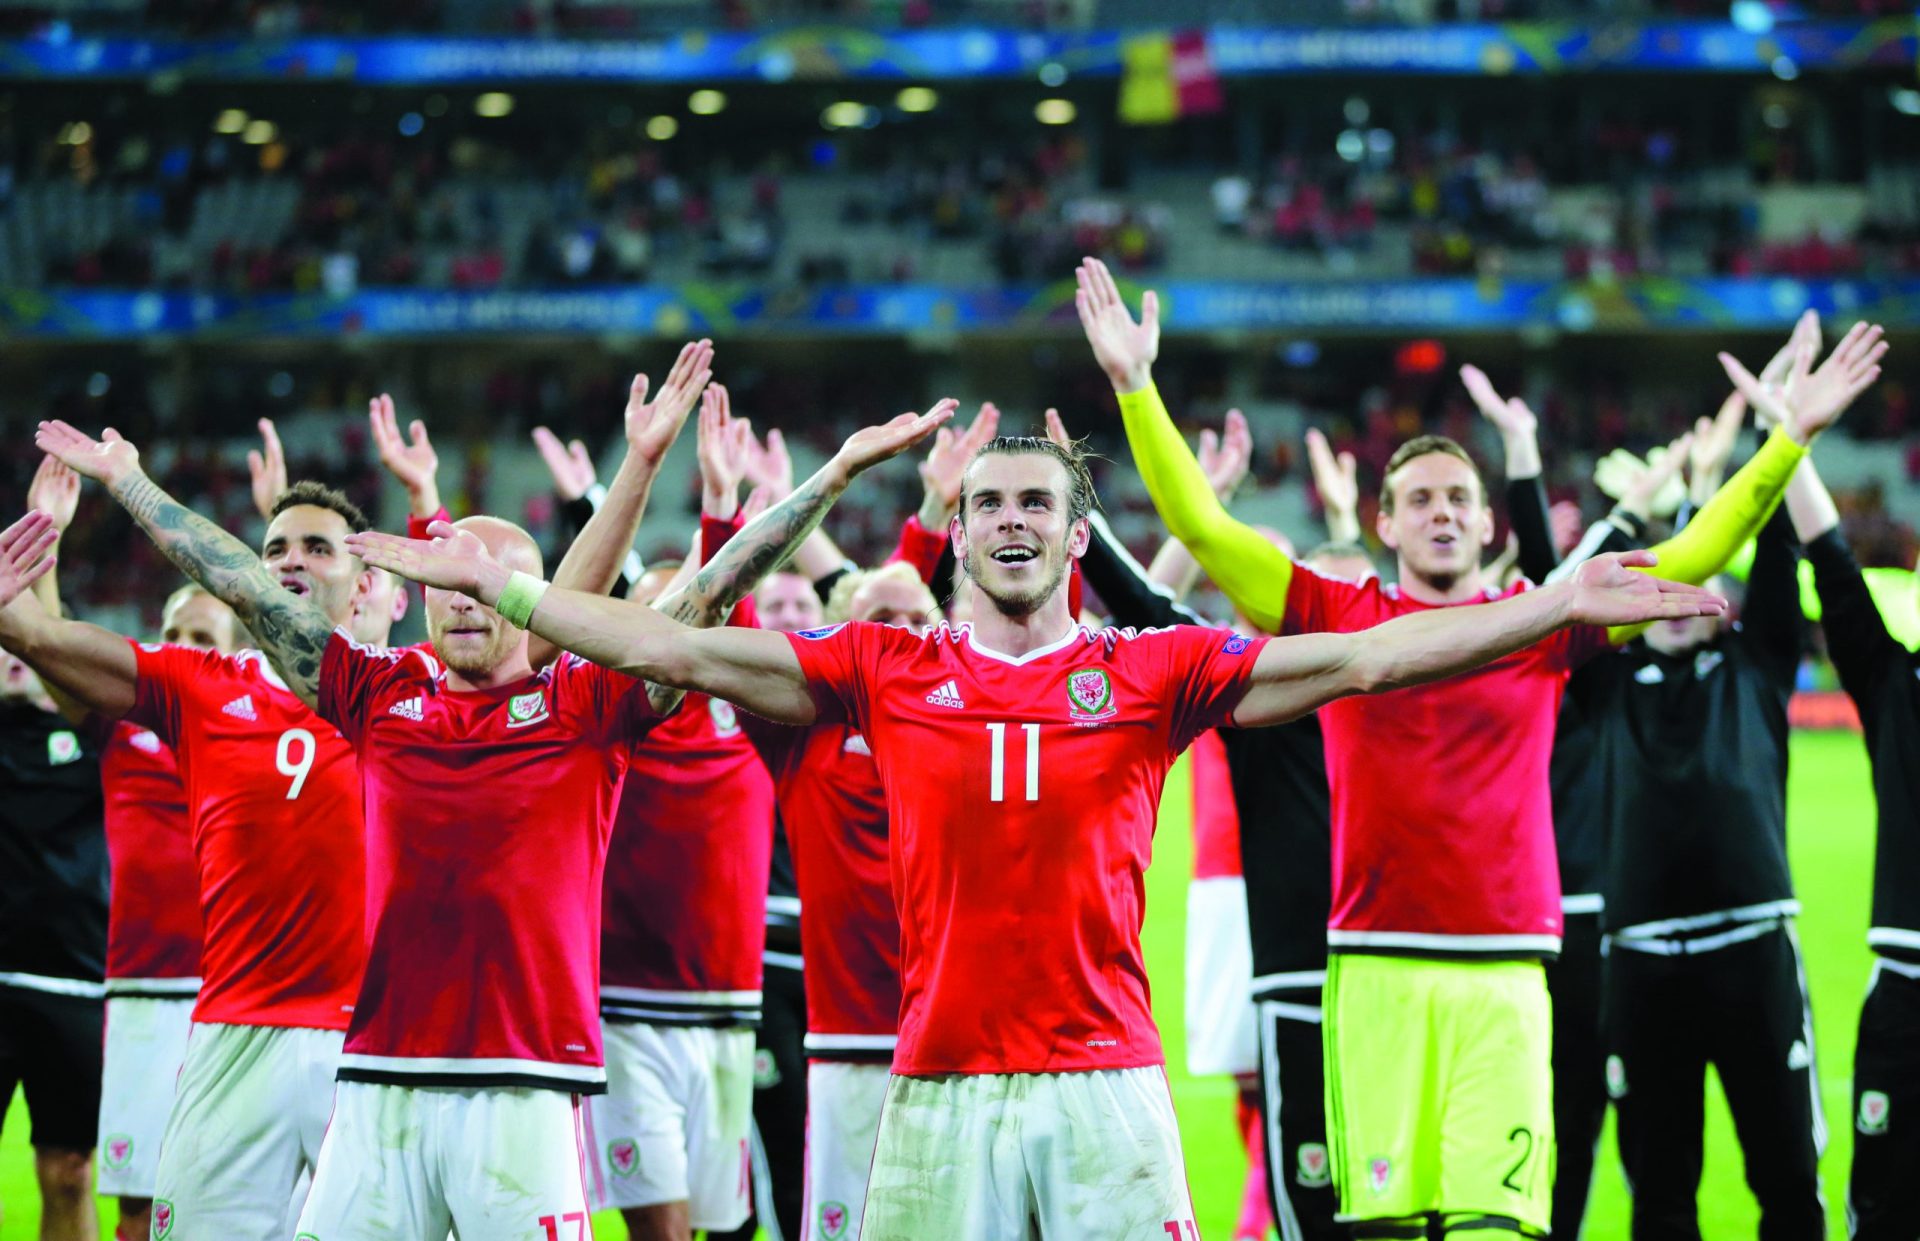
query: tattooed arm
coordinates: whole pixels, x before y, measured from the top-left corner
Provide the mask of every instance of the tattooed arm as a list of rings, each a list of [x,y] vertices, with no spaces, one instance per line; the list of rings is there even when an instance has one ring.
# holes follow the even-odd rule
[[[815,719],[813,702],[787,636],[769,631],[714,626],[817,527],[822,517],[858,473],[924,439],[951,416],[953,401],[943,401],[924,416],[903,415],[885,426],[859,431],[824,468],[788,497],[753,520],[682,589],[654,607],[548,586],[528,621],[529,630],[568,651],[650,682],[649,694],[657,709],[667,709],[687,690],[700,690],[782,723],[806,724]],[[486,554],[477,537],[438,525],[429,543],[370,532],[349,537],[349,545],[369,564],[436,587],[460,591],[496,607],[512,575]]]
[[[214,523],[182,506],[149,478],[140,467],[137,450],[109,428],[97,442],[63,422],[42,422],[36,438],[40,447],[82,475],[102,482],[174,564],[233,609],[292,689],[308,706],[316,706],[321,658],[334,625],[317,605],[282,588],[252,549]]]

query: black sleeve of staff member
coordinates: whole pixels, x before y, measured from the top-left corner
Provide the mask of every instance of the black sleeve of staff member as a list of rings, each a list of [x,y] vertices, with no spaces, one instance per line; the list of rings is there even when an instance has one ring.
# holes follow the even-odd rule
[[[1799,546],[1785,504],[1781,504],[1758,535],[1754,560],[1749,575],[1741,625],[1751,652],[1767,667],[1778,682],[1791,690],[1805,643],[1805,624],[1799,596],[1798,568]]]
[[[1879,719],[1881,700],[1893,683],[1888,670],[1905,664],[1907,650],[1889,633],[1861,572],[1838,526],[1807,544],[1807,554],[1814,568],[1829,656],[1848,694],[1854,699],[1864,722]]]
[[[548,563],[556,565],[563,559],[566,551],[581,534],[597,509],[599,498],[604,497],[604,491],[597,486],[586,494],[570,500],[559,500],[558,514],[564,538]],[[622,566],[621,572],[609,593],[614,597],[626,598],[637,583],[642,567],[639,558],[630,550]]]
[[[1191,609],[1177,602],[1169,590],[1151,580],[1146,570],[1115,537],[1103,515],[1096,511],[1089,516],[1092,536],[1087,550],[1079,562],[1085,582],[1110,611],[1112,622],[1119,627],[1158,628],[1184,624],[1208,626],[1212,623]]]
[[[1519,544],[1518,565],[1524,577],[1535,583],[1543,583],[1558,565],[1559,559],[1552,532],[1548,500],[1542,477],[1537,475],[1529,478],[1510,479],[1507,484],[1507,507],[1510,526]]]

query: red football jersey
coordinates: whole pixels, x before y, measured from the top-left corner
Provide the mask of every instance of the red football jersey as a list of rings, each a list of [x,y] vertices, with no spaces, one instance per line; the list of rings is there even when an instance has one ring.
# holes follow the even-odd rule
[[[1378,695],[1344,698],[1322,708],[1332,811],[1333,896],[1328,944],[1335,949],[1520,955],[1557,953],[1563,924],[1547,771],[1557,715],[1570,671],[1608,645],[1605,629],[1576,626],[1462,676]],[[1408,599],[1376,579],[1359,585],[1294,567],[1284,623],[1286,633],[1358,631],[1432,606]],[[1522,583],[1490,600],[1531,588]]]
[[[1191,769],[1193,812],[1193,878],[1198,879],[1242,876],[1239,836],[1239,820],[1224,743],[1216,733],[1209,732],[1196,739],[1191,752]]]
[[[337,630],[323,655],[319,710],[340,727],[360,756],[368,809],[366,911],[370,931],[366,975],[347,1036],[340,1079],[371,1082],[549,1087],[592,1094],[605,1084],[596,998],[599,982],[601,884],[615,807],[634,740],[655,720],[641,682],[568,655],[527,679],[489,691],[453,691],[437,658],[420,650],[368,649]]]
[[[137,695],[126,722],[150,728],[176,755],[191,811],[204,937],[196,1021],[249,1025],[342,1029],[347,1025],[365,961],[363,838],[360,777],[350,746],[292,693],[258,650],[234,655],[136,643]]]
[[[732,704],[690,693],[679,710],[636,745],[616,814],[603,900],[601,1010],[605,1017],[665,1024],[729,1026],[756,1023],[760,1018],[766,896],[773,841],[773,782],[743,731]]]
[[[888,808],[880,774],[864,734],[844,724],[824,723],[802,728],[777,725],[747,715],[745,723],[773,775],[781,819],[787,832],[799,895],[801,936],[805,954],[807,1017],[806,1050],[816,1058],[869,1057],[894,1050],[900,1010],[900,925],[891,888]]]
[[[1198,733],[1229,721],[1264,641],[1192,626],[1150,631],[1070,629],[1059,641],[1016,658],[975,644],[971,626],[940,626],[920,638],[901,628],[852,623],[789,636],[824,722],[851,722],[869,740],[886,792],[891,823],[893,887],[902,925],[903,1015],[893,1071],[903,1074],[1054,1072],[1163,1064],[1139,943],[1146,869],[1165,772]]]
[[[202,934],[198,874],[186,794],[173,753],[153,730],[122,721],[113,725],[100,762],[106,840],[110,859],[110,899],[106,976],[109,995],[190,997],[198,991]]]

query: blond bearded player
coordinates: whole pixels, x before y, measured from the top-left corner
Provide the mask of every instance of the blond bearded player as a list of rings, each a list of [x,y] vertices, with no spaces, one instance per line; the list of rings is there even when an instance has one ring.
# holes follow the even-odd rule
[[[1077,455],[1039,438],[993,440],[969,467],[952,539],[970,578],[974,624],[913,632],[857,622],[792,635],[740,629],[692,631],[645,607],[551,587],[502,563],[472,534],[449,531],[429,543],[370,534],[355,539],[361,556],[412,579],[471,595],[564,648],[655,682],[700,690],[785,724],[845,721],[860,727],[879,766],[893,828],[893,884],[902,922],[903,1022],[872,1168],[862,1234],[865,1241],[1041,1235],[1087,1238],[1197,1237],[1139,946],[1144,874],[1159,793],[1168,766],[1198,732],[1221,723],[1274,724],[1336,698],[1451,675],[1536,641],[1571,623],[1610,624],[1721,610],[1723,601],[1628,570],[1649,557],[1589,561],[1572,581],[1505,602],[1400,619],[1373,632],[1266,641],[1203,628],[1090,632],[1067,613],[1068,563],[1086,548],[1093,487]]]

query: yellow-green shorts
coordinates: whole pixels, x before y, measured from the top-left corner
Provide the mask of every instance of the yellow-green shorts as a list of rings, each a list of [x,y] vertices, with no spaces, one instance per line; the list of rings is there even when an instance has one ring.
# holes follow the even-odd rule
[[[1324,996],[1327,1102],[1332,1168],[1339,1197],[1339,1219],[1350,1221],[1441,1215],[1489,1215],[1515,1218],[1528,1230],[1548,1231],[1556,1159],[1551,1090],[1551,1014],[1543,967],[1534,961],[1464,961],[1337,953],[1330,958]]]

